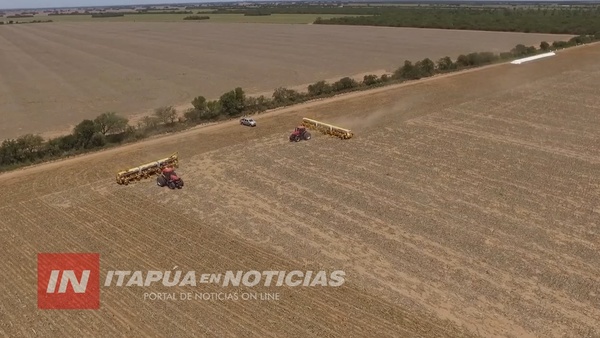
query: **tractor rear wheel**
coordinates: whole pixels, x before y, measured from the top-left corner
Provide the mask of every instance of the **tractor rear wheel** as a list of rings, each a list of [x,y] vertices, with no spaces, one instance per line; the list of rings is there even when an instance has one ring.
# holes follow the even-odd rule
[[[160,187],[164,187],[166,184],[166,180],[163,176],[159,176],[158,178],[157,176],[157,185]]]
[[[311,134],[308,132],[307,131],[304,135],[304,139],[306,140],[310,140],[311,138]]]

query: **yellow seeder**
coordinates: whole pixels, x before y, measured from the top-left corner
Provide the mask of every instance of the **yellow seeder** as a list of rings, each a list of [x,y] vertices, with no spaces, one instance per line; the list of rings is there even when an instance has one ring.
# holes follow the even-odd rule
[[[303,118],[302,125],[309,129],[316,130],[328,135],[336,136],[342,139],[349,139],[353,137],[353,133],[348,129],[346,129],[335,126],[307,118]]]
[[[116,182],[121,185],[126,185],[133,181],[138,181],[142,179],[148,178],[152,176],[160,174],[163,169],[167,167],[178,168],[178,153],[173,153],[172,155],[166,158],[160,159],[156,161],[147,163],[137,167],[131,168],[127,170],[121,171],[116,174]]]

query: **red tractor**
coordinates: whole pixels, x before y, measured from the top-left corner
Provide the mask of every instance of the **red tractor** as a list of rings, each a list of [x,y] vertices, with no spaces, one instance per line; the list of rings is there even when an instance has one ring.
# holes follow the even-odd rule
[[[294,132],[290,135],[289,140],[291,141],[298,142],[303,139],[306,140],[310,140],[311,136],[311,134],[305,129],[307,128],[303,126],[299,126],[295,128]]]
[[[181,189],[184,184],[181,178],[177,176],[173,168],[168,167],[163,169],[161,173],[157,178],[157,185],[160,187],[168,186],[171,189]]]

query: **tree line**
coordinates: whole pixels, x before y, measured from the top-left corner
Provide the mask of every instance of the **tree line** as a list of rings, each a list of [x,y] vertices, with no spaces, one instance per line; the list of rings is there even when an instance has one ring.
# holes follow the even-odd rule
[[[182,19],[185,20],[207,20],[211,18],[209,16],[197,15],[190,15],[192,16],[187,16]]]
[[[576,8],[553,8],[521,9],[515,8],[453,9],[425,8],[417,8],[391,9],[384,12],[371,15],[339,17],[327,19],[317,18],[313,24],[356,25],[403,27],[471,30],[502,31],[560,34],[595,34],[600,32],[600,7]]]
[[[10,20],[5,23],[4,21],[0,21],[0,25],[8,24],[6,25],[15,24],[26,24],[45,23],[50,23],[54,21],[52,20],[41,20],[23,21],[16,21]]]
[[[351,15],[326,19],[319,18],[313,22],[316,24],[359,25],[428,28],[474,30],[542,33],[559,34],[594,34],[600,31],[600,6],[596,5],[568,6],[544,5],[524,6],[499,6],[431,5],[383,6],[358,6],[346,5],[341,7],[337,4],[308,6],[304,4],[290,5],[260,5],[252,8],[217,6],[204,9],[212,9],[204,14],[233,14],[258,15],[255,13],[286,14],[310,14]]]
[[[103,18],[120,17],[124,17],[125,15],[124,13],[110,12],[102,12],[98,13],[92,13],[91,16],[93,18]]]
[[[134,15],[153,14],[193,14],[193,12],[191,11],[171,11],[153,10],[138,10],[134,12],[128,12],[125,14],[130,15]]]
[[[39,135],[29,134],[13,139],[4,140],[0,145],[0,170],[9,170],[18,167],[87,152],[98,149],[136,141],[158,134],[179,131],[203,123],[221,121],[262,112],[270,109],[292,105],[310,100],[327,97],[347,92],[365,89],[429,77],[436,75],[490,64],[596,41],[600,41],[600,34],[576,36],[568,41],[542,42],[538,47],[519,44],[510,51],[498,54],[489,52],[478,52],[460,55],[454,60],[447,56],[434,61],[428,58],[415,62],[407,60],[391,74],[375,75],[365,75],[361,81],[346,76],[331,84],[323,80],[309,85],[304,92],[282,87],[275,89],[270,97],[261,96],[257,97],[247,95],[241,87],[225,92],[217,100],[208,100],[202,96],[195,97],[191,103],[193,107],[180,114],[174,106],[168,106],[157,108],[152,116],[147,116],[135,124],[113,112],[102,113],[94,119],[86,119],[75,126],[70,134],[45,140]]]

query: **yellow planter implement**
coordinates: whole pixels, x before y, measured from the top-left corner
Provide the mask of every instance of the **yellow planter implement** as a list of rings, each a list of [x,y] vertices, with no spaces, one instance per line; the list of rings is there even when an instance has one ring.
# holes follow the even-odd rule
[[[173,153],[171,156],[141,165],[140,166],[121,171],[116,174],[116,180],[117,184],[123,185],[127,185],[133,181],[138,181],[161,173],[162,169],[169,167],[177,168],[179,163],[178,157],[178,153]]]
[[[303,118],[302,125],[309,129],[315,130],[321,132],[325,134],[330,135],[344,139],[349,139],[353,137],[353,133],[348,129],[346,129],[328,124],[311,119]]]

